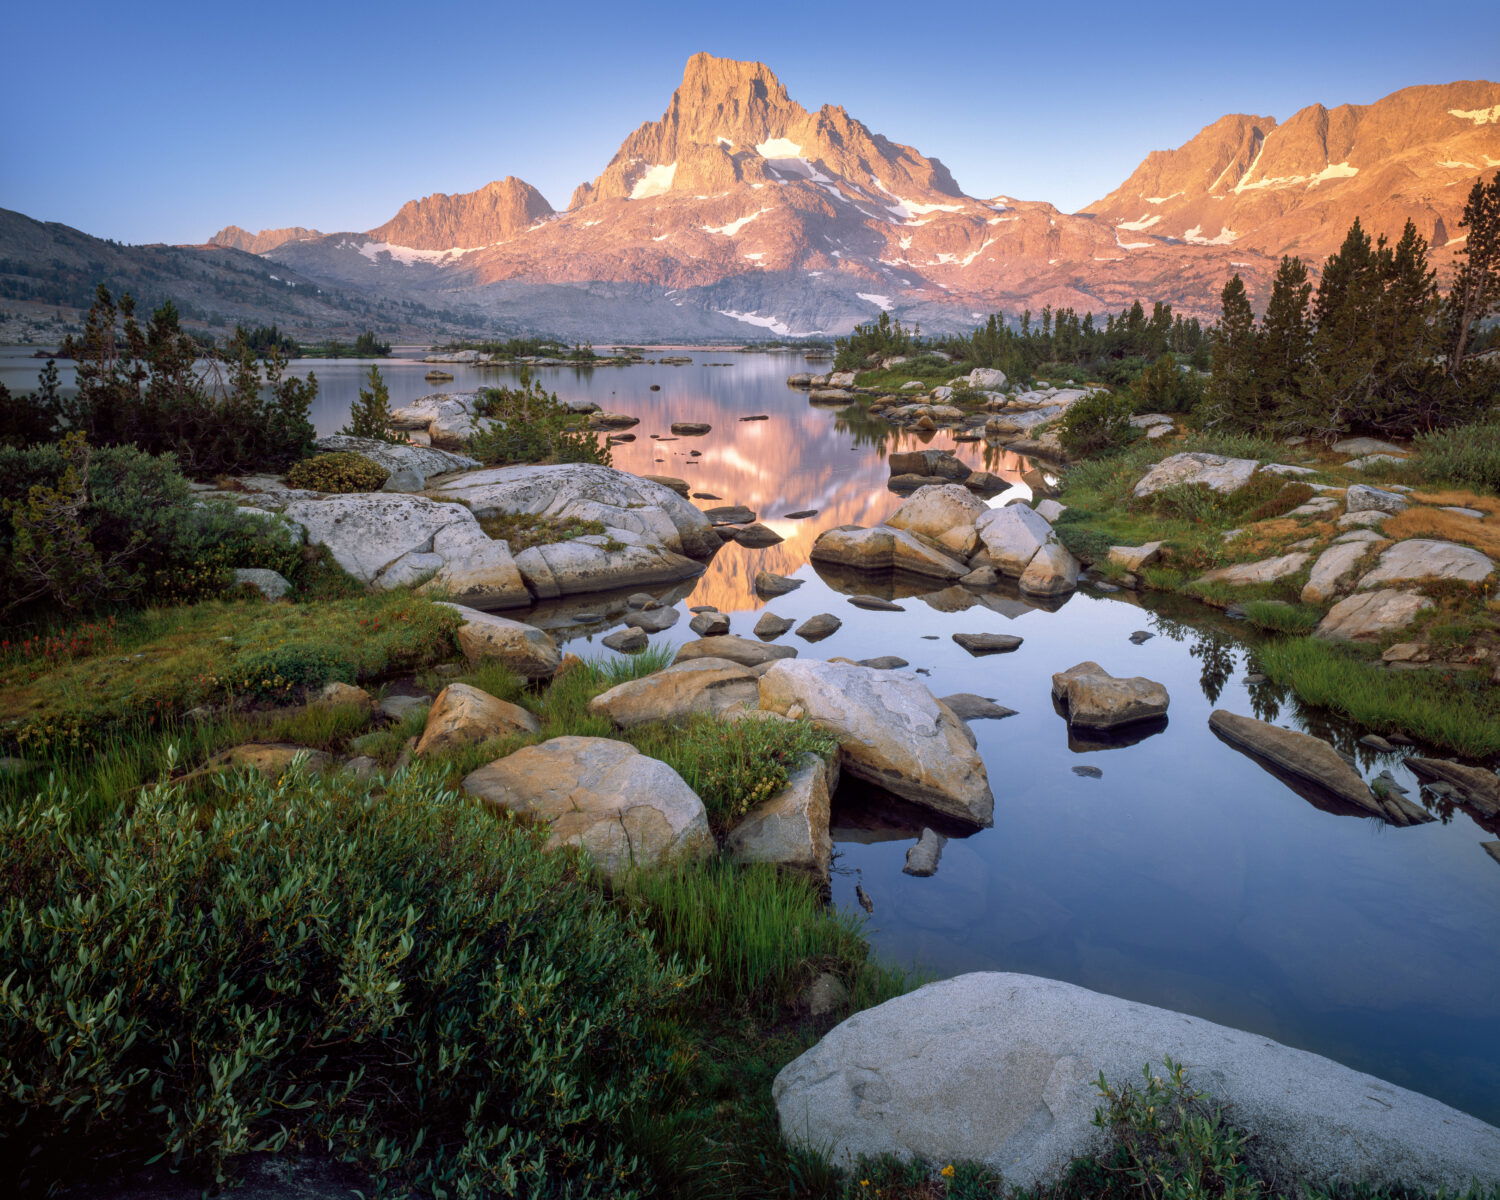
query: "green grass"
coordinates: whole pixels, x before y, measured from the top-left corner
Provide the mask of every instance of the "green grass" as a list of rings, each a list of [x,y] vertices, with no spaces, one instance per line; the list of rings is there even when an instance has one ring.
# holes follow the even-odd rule
[[[1422,435],[1417,438],[1418,468],[1423,478],[1493,492],[1500,492],[1500,419]]]
[[[1291,687],[1304,702],[1337,712],[1378,733],[1401,733],[1460,754],[1478,758],[1500,753],[1500,689],[1489,682],[1483,671],[1393,670],[1382,668],[1363,651],[1311,638],[1294,638],[1264,644],[1254,652],[1259,668],[1274,682]]]
[[[722,720],[700,715],[679,724],[650,723],[615,734],[635,744],[643,753],[669,763],[704,802],[712,828],[721,833],[758,804],[782,790],[804,753],[832,756],[838,743],[803,720],[795,722],[745,720],[729,726]]]
[[[121,624],[108,648],[57,662],[40,675],[24,660],[0,668],[0,743],[30,757],[68,747],[87,749],[106,735],[132,728],[167,729],[176,727],[186,709],[233,700],[283,701],[332,680],[355,682],[422,667],[452,655],[457,613],[401,591],[335,601],[294,605],[247,602],[216,602],[144,612]]]
[[[479,526],[491,539],[507,541],[513,554],[534,547],[594,535],[604,535],[607,529],[601,521],[572,518],[559,518],[523,513],[519,514],[497,514],[479,519]],[[611,539],[611,545],[618,549],[621,544]]]
[[[967,369],[960,364],[948,363],[930,359],[915,359],[887,369],[875,369],[858,372],[854,383],[858,387],[899,393],[902,384],[915,379],[922,382],[925,390],[948,384],[949,380],[967,374]]]
[[[1247,620],[1258,628],[1281,633],[1309,633],[1322,619],[1322,611],[1313,606],[1272,600],[1248,600],[1242,606]]]

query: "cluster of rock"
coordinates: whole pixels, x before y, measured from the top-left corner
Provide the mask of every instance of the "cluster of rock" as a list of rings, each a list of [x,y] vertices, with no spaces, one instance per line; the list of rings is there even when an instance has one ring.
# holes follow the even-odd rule
[[[729,720],[805,720],[837,742],[836,755],[806,755],[781,791],[752,810],[726,835],[725,850],[737,861],[774,863],[826,876],[831,856],[830,806],[841,771],[876,784],[912,803],[971,828],[990,824],[994,800],[969,727],[912,674],[842,663],[795,660],[796,650],[725,636],[711,636],[683,645],[672,666],[617,686],[591,700],[589,710],[623,729],[654,721],[678,722],[699,713]],[[581,846],[608,875],[683,857],[706,857],[716,850],[702,802],[674,770],[617,739],[561,736],[504,756],[465,777],[463,790],[498,808],[518,812],[548,827],[550,846]],[[417,752],[430,746],[449,748],[515,732],[535,731],[534,718],[516,707],[455,683],[436,698]]]
[[[425,495],[374,493],[327,495],[289,489],[274,480],[246,479],[244,491],[221,493],[246,508],[278,515],[311,544],[325,546],[339,565],[357,579],[377,589],[417,584],[443,590],[467,605],[489,609],[525,607],[541,599],[672,582],[696,576],[721,544],[707,517],[670,487],[593,463],[462,470],[428,478]],[[527,515],[559,521],[598,521],[604,531],[535,546],[513,554],[507,541],[490,537],[479,522],[499,515]],[[419,471],[416,456],[442,453],[418,447],[383,447],[368,454]]]
[[[811,549],[812,560],[869,571],[899,571],[977,587],[991,587],[1002,577],[1016,580],[1021,592],[1044,597],[1064,595],[1075,589],[1081,565],[1058,538],[1049,521],[1039,511],[1019,503],[991,509],[966,488],[952,483],[919,487],[884,523],[873,527],[840,526],[822,532]]]
[[[1274,582],[1307,573],[1299,597],[1305,604],[1331,605],[1314,633],[1331,640],[1373,641],[1406,627],[1434,603],[1420,588],[1437,583],[1482,585],[1494,578],[1495,562],[1480,550],[1451,541],[1432,538],[1389,539],[1380,532],[1387,519],[1410,508],[1409,488],[1355,484],[1343,489],[1327,485],[1313,485],[1317,494],[1286,515],[1334,522],[1338,530],[1326,544],[1316,538],[1271,558],[1219,568],[1204,574],[1198,582],[1244,586]],[[1156,464],[1134,487],[1136,497],[1147,497],[1176,485],[1200,485],[1221,494],[1235,493],[1263,473],[1292,477],[1311,473],[1310,469],[1195,452],[1174,455]],[[1231,549],[1238,530],[1226,535]],[[1364,448],[1351,442],[1348,449]]]
[[[980,367],[929,390],[921,380],[908,380],[895,395],[878,389],[856,386],[856,372],[848,371],[820,375],[794,374],[787,379],[789,386],[806,389],[811,403],[846,405],[861,397],[872,397],[866,409],[870,415],[896,425],[921,431],[953,430],[957,441],[984,440],[1043,457],[1058,459],[1066,458],[1053,427],[1072,405],[1099,389],[1042,385],[1030,389],[1008,384],[1004,371]],[[1176,427],[1173,418],[1164,414],[1151,414],[1131,419],[1152,438],[1164,436]],[[881,364],[893,367],[905,360],[898,357]]]

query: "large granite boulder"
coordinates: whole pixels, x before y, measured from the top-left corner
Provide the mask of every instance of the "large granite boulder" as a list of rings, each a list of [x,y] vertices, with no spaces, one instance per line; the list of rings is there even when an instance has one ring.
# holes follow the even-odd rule
[[[1051,525],[1041,513],[1022,504],[1012,504],[996,509],[988,509],[975,524],[983,547],[973,560],[976,565],[991,567],[1005,575],[1017,578],[1023,591],[1045,596],[1066,594],[1075,588],[1081,565],[1058,539]]]
[[[993,816],[993,799],[986,771],[967,726],[931,694],[914,674],[829,662],[790,660],[776,663],[760,678],[760,708],[791,717],[803,717],[838,740],[843,768],[852,775],[874,783],[907,800],[972,825],[989,826]]]
[[[689,556],[708,557],[722,545],[703,513],[668,486],[598,464],[557,464],[502,467],[469,472],[446,483],[436,495],[443,499],[465,501],[479,518],[499,514],[530,514],[555,518],[599,521],[609,530],[636,534],[638,542]]]
[[[892,528],[918,534],[934,542],[943,549],[966,559],[978,548],[978,536],[974,523],[988,511],[987,506],[968,488],[958,483],[934,486],[925,486],[912,493],[884,523]]]
[[[962,481],[972,473],[972,469],[965,463],[955,457],[951,451],[935,450],[894,452],[886,459],[891,476],[910,475],[936,477],[946,480]]]
[[[1394,543],[1382,553],[1374,569],[1359,579],[1361,589],[1398,583],[1437,580],[1448,580],[1477,583],[1487,580],[1494,572],[1495,564],[1488,556],[1473,548],[1449,541],[1428,539],[1409,539]]]
[[[480,468],[481,462],[467,456],[434,448],[344,435],[334,435],[316,440],[315,447],[322,452],[348,452],[357,454],[387,471],[388,476],[381,490],[385,492],[410,493],[424,491],[430,478],[459,471]]]
[[[800,870],[826,880],[833,854],[830,827],[831,801],[840,775],[837,755],[826,759],[812,752],[805,753],[781,791],[753,809],[725,837],[725,851],[732,860],[743,863],[769,863]]]
[[[1327,742],[1314,736],[1223,710],[1216,710],[1210,715],[1209,726],[1220,738],[1280,772],[1311,783],[1330,796],[1396,825],[1403,826],[1422,823],[1434,819],[1425,810],[1405,800],[1396,792],[1374,793],[1355,769]]]
[[[1258,468],[1257,460],[1233,458],[1205,452],[1183,452],[1161,460],[1135,485],[1134,494],[1137,498],[1149,496],[1166,488],[1178,485],[1199,485],[1222,494],[1234,493],[1251,481]]]
[[[376,588],[409,586],[426,580],[460,600],[488,608],[520,607],[532,600],[506,542],[489,539],[467,507],[416,496],[366,493],[291,500],[281,515],[302,528],[309,543],[326,546],[337,563],[353,577]]]
[[[425,438],[432,446],[455,452],[463,452],[469,438],[480,429],[473,410],[478,392],[430,393],[394,410],[390,414],[390,428],[411,432],[415,438]]]
[[[701,800],[671,767],[622,742],[602,738],[567,736],[532,745],[480,768],[463,779],[462,790],[493,806],[524,815],[549,827],[549,847],[578,846],[608,875],[614,878],[635,867],[649,867],[676,859],[709,857],[716,848]]]
[[[450,752],[495,738],[539,732],[541,724],[533,714],[515,704],[498,698],[470,685],[453,682],[439,693],[429,711],[424,730],[413,752],[419,756]]]
[[[759,701],[759,678],[745,666],[727,659],[703,657],[684,660],[645,677],[624,682],[593,698],[588,705],[590,713],[606,716],[621,729],[652,721],[679,721],[695,714],[721,716],[731,711],[757,708]]]
[[[868,570],[900,570],[941,579],[957,579],[968,573],[969,567],[957,558],[926,543],[911,533],[882,525],[869,528],[842,526],[824,531],[816,540],[810,554],[812,560]]]
[[[1317,636],[1332,640],[1359,641],[1377,640],[1389,633],[1406,628],[1421,612],[1434,606],[1432,600],[1420,593],[1391,589],[1359,592],[1336,602],[1313,632]]]
[[[1140,1085],[1143,1066],[1161,1072],[1167,1056],[1185,1066],[1190,1084],[1229,1107],[1232,1120],[1252,1134],[1246,1151],[1253,1167],[1291,1194],[1302,1180],[1318,1187],[1365,1184],[1462,1191],[1472,1182],[1500,1179],[1500,1131],[1439,1102],[1301,1050],[1181,1013],[1112,997],[1059,981],[1012,973],[974,973],[928,985],[847,1019],[779,1073],[772,1089],[785,1138],[829,1154],[839,1166],[884,1154],[943,1163],[979,1161],[1002,1173],[1007,1186],[1044,1189],[1060,1181],[1073,1158],[1106,1150],[1109,1133],[1092,1122],[1103,1102],[1095,1086],[1101,1075],[1113,1087]]]
[[[459,648],[471,663],[492,659],[498,660],[522,677],[529,679],[551,678],[561,664],[561,656],[553,640],[546,632],[531,625],[456,604],[439,602],[458,613],[461,621],[455,635]]]
[[[1097,663],[1086,661],[1052,676],[1052,696],[1067,707],[1068,724],[1097,729],[1108,729],[1165,716],[1169,705],[1168,690],[1161,684],[1143,677],[1114,677]]]
[[[633,532],[611,529],[602,535],[589,535],[527,548],[515,556],[515,563],[531,592],[539,599],[552,599],[562,596],[648,586],[690,578],[703,572],[701,562],[640,538]]]

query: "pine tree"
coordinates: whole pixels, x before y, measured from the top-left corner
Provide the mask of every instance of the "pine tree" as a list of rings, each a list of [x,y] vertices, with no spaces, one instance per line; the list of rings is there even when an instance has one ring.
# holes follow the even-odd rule
[[[1287,409],[1288,427],[1304,433],[1328,436],[1346,432],[1369,403],[1377,382],[1381,357],[1377,324],[1386,273],[1382,260],[1391,253],[1383,244],[1373,244],[1356,217],[1340,249],[1326,261],[1313,303],[1315,330],[1312,342],[1311,369],[1305,381],[1298,410]]]
[[[1500,305],[1500,171],[1487,185],[1481,176],[1472,186],[1459,226],[1468,230],[1464,247],[1460,252],[1460,265],[1447,303],[1449,344],[1446,367],[1450,378],[1459,375],[1471,351],[1476,327]]]
[[[1379,352],[1372,394],[1360,419],[1374,428],[1403,434],[1444,422],[1443,413],[1450,395],[1440,365],[1442,357],[1442,300],[1436,284],[1436,272],[1428,268],[1427,243],[1409,220],[1396,246],[1381,257],[1382,290],[1374,320],[1376,342]]]
[[[1277,424],[1302,408],[1302,378],[1307,368],[1312,335],[1308,312],[1313,289],[1301,258],[1284,256],[1279,266],[1261,327],[1256,356],[1257,387],[1272,423]]]
[[[377,366],[372,364],[369,369],[367,379],[368,389],[360,388],[359,399],[351,405],[350,423],[339,431],[342,435],[391,442],[399,441],[390,431],[389,389]]]
[[[1205,396],[1211,422],[1244,429],[1258,429],[1263,419],[1255,377],[1257,338],[1254,317],[1242,278],[1236,273],[1226,284],[1221,294],[1222,315],[1214,331],[1210,377]]]

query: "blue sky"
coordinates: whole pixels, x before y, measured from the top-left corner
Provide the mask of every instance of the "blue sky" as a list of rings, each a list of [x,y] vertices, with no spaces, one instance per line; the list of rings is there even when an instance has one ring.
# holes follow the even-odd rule
[[[252,228],[300,224],[331,231],[369,228],[389,218],[403,201],[435,191],[460,192],[511,173],[530,181],[560,208],[578,182],[597,174],[631,128],[661,114],[688,56],[698,50],[767,62],[805,107],[836,102],[878,132],[943,160],[970,195],[1006,194],[1077,209],[1120,183],[1148,151],[1178,145],[1225,112],[1242,111],[1284,118],[1306,103],[1365,103],[1406,85],[1500,76],[1500,6],[1481,4],[1263,3],[1259,5],[1039,3],[681,3],[330,3],[211,5],[164,0],[123,5],[56,0],[12,6],[6,20],[10,61],[0,80],[0,205],[125,241],[199,241],[229,222]]]

